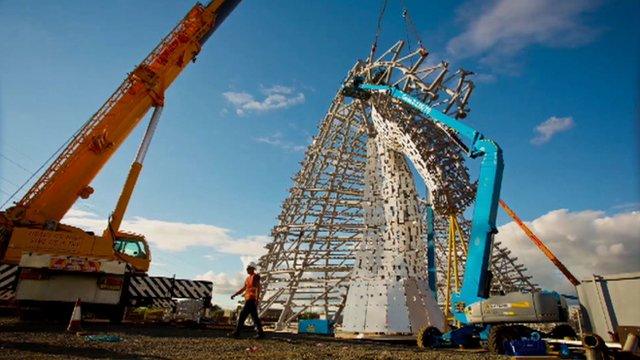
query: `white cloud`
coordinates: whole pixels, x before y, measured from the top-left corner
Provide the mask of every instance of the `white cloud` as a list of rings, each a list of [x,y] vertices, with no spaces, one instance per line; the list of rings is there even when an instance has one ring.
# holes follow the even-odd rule
[[[571,212],[566,209],[558,209],[550,212],[532,221],[526,223],[579,280],[594,274],[607,274],[640,271],[640,215],[638,211],[607,215],[603,212],[590,210],[575,212]],[[564,293],[574,293],[573,289],[569,282],[529,239],[515,223],[512,222],[500,227],[496,240],[500,241],[510,249],[528,269],[534,280],[544,288],[558,290]]]
[[[232,104],[238,106],[240,106],[248,102],[253,101],[253,96],[247,93],[243,92],[226,92],[222,94],[226,99],[228,101]]]
[[[288,87],[280,85],[274,85],[274,86],[267,88],[262,88],[262,92],[268,95],[275,94],[290,94],[294,93],[295,89],[291,87]]]
[[[615,210],[619,212],[626,211],[640,211],[640,202],[625,202],[627,203],[618,204],[611,207],[611,209]]]
[[[543,122],[537,125],[534,130],[536,134],[534,138],[532,138],[530,142],[533,144],[540,145],[546,143],[551,140],[553,136],[559,133],[564,132],[569,130],[575,126],[575,124],[572,117],[560,117],[552,116]]]
[[[228,295],[232,294],[241,288],[242,288],[244,280],[244,276],[242,272],[238,272],[231,276],[223,272],[217,273],[212,272],[214,271],[208,271],[208,272],[198,275],[194,278],[197,280],[205,280],[213,282],[213,294],[222,295]]]
[[[254,256],[250,256],[244,255],[246,256],[240,256],[240,259],[243,265],[242,268],[245,269],[250,264],[248,263],[254,262],[257,264],[259,257],[259,256],[252,255]]]
[[[65,217],[68,218],[96,218],[97,216],[95,213],[88,211],[72,208],[66,213]]]
[[[246,92],[224,92],[223,95],[228,102],[232,104],[235,108],[237,115],[241,116],[249,112],[263,112],[276,109],[284,109],[296,105],[304,103],[305,99],[305,95],[301,92],[297,91],[293,88],[280,85],[276,85],[266,88],[262,88],[261,91],[264,95],[263,99],[257,101],[253,94]]]
[[[594,27],[583,24],[583,15],[599,5],[599,1],[588,0],[584,1],[524,0],[496,0],[483,7],[481,3],[471,1],[459,11],[459,21],[468,23],[467,29],[449,41],[447,45],[447,53],[457,58],[462,58],[479,56],[481,63],[495,66],[506,65],[504,60],[512,57],[528,46],[537,45],[560,47],[576,47],[588,43],[594,39],[598,32]]]
[[[212,271],[208,271],[195,277],[196,280],[205,280],[212,281],[214,285],[214,294],[223,295],[231,294],[238,290],[242,287],[246,274],[246,273],[242,271],[231,274],[224,272],[216,273]],[[262,253],[250,256],[244,255],[239,257],[242,264],[242,269],[245,269],[250,262],[256,262]]]
[[[496,82],[497,78],[495,74],[487,73],[481,73],[473,76],[472,80],[477,84],[482,83],[492,83]]]
[[[207,280],[213,282],[213,302],[225,308],[234,309],[238,305],[236,301],[230,300],[228,296],[241,289],[247,274],[243,271],[236,272],[234,273],[208,271],[195,277],[196,280]],[[242,268],[245,269],[248,264],[253,261],[257,262],[259,255],[253,256],[240,256],[240,259],[243,265]]]
[[[284,150],[294,152],[300,152],[304,151],[308,146],[300,144],[295,144],[288,141],[284,140],[283,136],[281,132],[277,132],[269,136],[255,138],[255,141],[278,147]]]
[[[231,235],[231,230],[224,228],[206,224],[197,224],[148,219],[141,217],[123,220],[121,229],[144,234],[151,247],[169,251],[181,251],[187,248],[197,246],[208,247],[220,253],[256,257],[264,253],[264,245],[269,242],[270,237],[261,235],[236,238]],[[101,234],[106,227],[107,220],[98,218],[94,213],[73,209],[67,213],[62,221],[63,223],[79,227],[88,231],[93,231],[97,234]]]

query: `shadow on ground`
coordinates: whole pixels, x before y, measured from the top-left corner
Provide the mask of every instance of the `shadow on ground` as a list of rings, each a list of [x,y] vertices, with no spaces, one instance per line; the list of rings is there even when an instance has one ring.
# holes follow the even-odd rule
[[[43,343],[26,342],[22,343],[10,342],[3,342],[2,345],[3,350],[19,350],[28,353],[36,353],[50,355],[62,355],[74,357],[79,357],[94,358],[98,359],[102,358],[117,359],[169,359],[169,358],[153,356],[148,356],[141,354],[136,354],[119,352],[106,349],[101,349],[93,347],[73,347]]]

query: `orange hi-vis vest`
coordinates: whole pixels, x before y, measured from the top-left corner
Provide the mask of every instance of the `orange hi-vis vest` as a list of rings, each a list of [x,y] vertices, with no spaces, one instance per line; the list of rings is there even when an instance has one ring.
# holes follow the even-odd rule
[[[244,296],[245,300],[257,300],[257,292],[259,284],[260,283],[256,284],[255,279],[257,275],[259,280],[259,278],[258,274],[254,274],[247,276],[246,280],[245,281],[245,287]]]

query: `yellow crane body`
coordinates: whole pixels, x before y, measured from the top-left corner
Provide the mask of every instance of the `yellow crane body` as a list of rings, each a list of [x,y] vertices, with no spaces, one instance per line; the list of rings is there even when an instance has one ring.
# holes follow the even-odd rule
[[[95,114],[74,134],[60,154],[19,201],[0,213],[0,263],[20,266],[20,279],[17,283],[17,294],[20,295],[20,287],[24,281],[23,291],[29,299],[67,301],[78,292],[99,300],[108,298],[109,304],[122,298],[107,291],[121,288],[126,273],[143,274],[148,271],[151,258],[149,248],[144,236],[119,230],[141,169],[143,160],[164,103],[164,93],[190,62],[194,62],[203,44],[238,4],[241,0],[212,0],[206,5],[197,3],[187,14],[141,63],[125,78],[123,82]],[[155,108],[151,121],[128,175],[114,211],[103,234],[96,234],[59,222],[79,198],[87,199],[94,191],[90,185],[95,177],[143,118],[151,107]],[[123,278],[100,278],[97,290],[95,279],[86,276],[90,273],[115,274]],[[64,283],[70,290],[61,296],[55,287]],[[115,281],[121,286],[109,286]],[[35,270],[44,269],[46,273]]]

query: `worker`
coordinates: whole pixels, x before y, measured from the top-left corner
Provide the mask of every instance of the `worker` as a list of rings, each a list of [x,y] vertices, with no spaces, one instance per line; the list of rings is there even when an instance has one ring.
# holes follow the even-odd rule
[[[232,300],[238,295],[244,292],[244,296],[245,302],[239,316],[235,331],[230,334],[231,336],[236,338],[239,337],[241,329],[244,325],[246,318],[250,314],[257,332],[256,338],[260,339],[264,337],[264,335],[260,319],[258,315],[258,303],[260,296],[261,289],[260,276],[256,271],[256,265],[254,262],[250,262],[247,266],[246,270],[248,275],[246,279],[243,287],[231,296]]]

